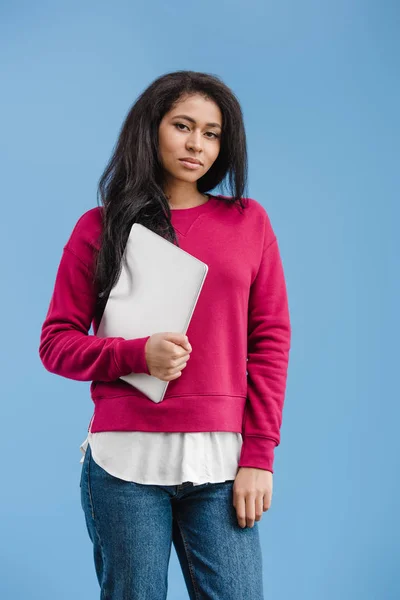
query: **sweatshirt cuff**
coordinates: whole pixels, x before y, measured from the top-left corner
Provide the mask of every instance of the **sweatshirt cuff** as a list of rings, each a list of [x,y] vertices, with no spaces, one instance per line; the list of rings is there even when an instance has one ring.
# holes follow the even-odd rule
[[[270,471],[273,473],[274,451],[276,444],[275,440],[266,437],[247,435],[243,435],[243,440],[238,467],[250,467],[262,469]]]
[[[115,346],[115,360],[121,372],[120,376],[124,376],[133,373],[144,373],[150,375],[150,374],[145,356],[145,346],[147,341],[150,337],[150,335],[145,337],[126,340],[120,340]]]

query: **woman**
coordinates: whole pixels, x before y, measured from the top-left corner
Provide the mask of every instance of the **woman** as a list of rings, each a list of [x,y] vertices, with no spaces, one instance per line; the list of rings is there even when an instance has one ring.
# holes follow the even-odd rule
[[[172,542],[176,550],[190,597],[238,600],[263,598],[262,557],[257,523],[271,504],[274,449],[279,443],[291,336],[286,288],[277,240],[264,207],[256,200],[243,197],[247,173],[246,141],[241,109],[233,92],[217,77],[190,71],[179,71],[157,78],[139,97],[127,115],[114,152],[99,183],[102,205],[85,212],[78,220],[63,251],[47,316],[43,325],[39,353],[48,371],[76,380],[91,381],[91,395],[95,408],[82,449],[81,502],[94,552],[94,561],[103,599],[167,598],[167,575]],[[87,335],[92,322],[95,335],[109,294],[118,279],[125,245],[133,222],[139,222],[206,263],[210,267],[186,335],[179,332],[160,332],[131,340]],[[156,404],[119,377],[133,372],[144,373],[169,382],[163,402]],[[235,193],[230,197],[208,193],[228,176]]]

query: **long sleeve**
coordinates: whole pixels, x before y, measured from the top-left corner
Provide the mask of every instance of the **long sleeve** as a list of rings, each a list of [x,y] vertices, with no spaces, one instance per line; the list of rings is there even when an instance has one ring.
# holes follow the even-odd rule
[[[242,432],[243,443],[238,467],[255,467],[273,472],[274,449],[280,442],[280,431],[285,393],[291,337],[291,331],[286,284],[277,240],[267,216],[261,261],[257,274],[251,286],[249,297],[248,331],[247,396]]]
[[[133,372],[150,374],[145,357],[145,343],[150,336],[128,340],[122,337],[110,337],[102,338],[88,334],[95,309],[96,295],[91,279],[91,270],[72,248],[82,246],[84,242],[76,241],[77,232],[82,228],[76,227],[69,243],[65,245],[57,273],[53,292],[46,317],[41,330],[39,353],[42,362],[46,369],[52,373],[75,380],[84,381],[96,380],[110,382]]]

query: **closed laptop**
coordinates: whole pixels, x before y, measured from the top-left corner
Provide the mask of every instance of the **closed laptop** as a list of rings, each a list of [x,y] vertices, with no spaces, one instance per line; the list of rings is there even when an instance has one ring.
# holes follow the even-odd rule
[[[129,339],[144,337],[155,333],[168,331],[186,334],[193,313],[208,271],[208,265],[151,230],[139,223],[133,223],[122,260],[122,267],[120,275],[109,296],[97,332],[98,337],[122,337]],[[132,373],[120,378],[142,392],[151,400],[157,403],[162,401],[169,383],[145,373]]]

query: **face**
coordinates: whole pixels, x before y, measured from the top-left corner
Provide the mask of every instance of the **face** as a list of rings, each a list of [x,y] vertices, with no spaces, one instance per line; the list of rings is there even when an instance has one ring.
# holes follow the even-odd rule
[[[212,100],[207,100],[199,95],[194,95],[180,102],[170,111],[164,115],[159,127],[159,148],[166,181],[170,184],[176,184],[179,180],[186,183],[195,182],[209,170],[219,154],[222,128],[222,114],[217,104]],[[188,166],[180,160],[187,157],[197,159],[202,163],[194,168]]]

